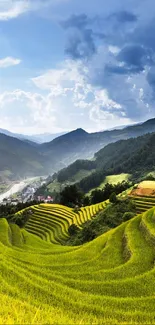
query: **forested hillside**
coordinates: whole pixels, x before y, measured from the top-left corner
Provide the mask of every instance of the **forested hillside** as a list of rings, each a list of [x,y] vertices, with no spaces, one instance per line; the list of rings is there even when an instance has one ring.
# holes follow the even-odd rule
[[[121,140],[116,143],[110,144],[95,154],[94,161],[78,161],[73,164],[67,168],[59,172],[57,177],[60,182],[66,181],[69,177],[73,176],[73,172],[76,173],[81,169],[94,170],[91,175],[82,179],[78,184],[81,189],[86,192],[91,189],[96,187],[102,183],[105,177],[105,176],[114,174],[127,173],[132,174],[132,177],[135,179],[150,171],[154,171],[155,161],[155,133],[154,133],[135,138],[125,140]]]

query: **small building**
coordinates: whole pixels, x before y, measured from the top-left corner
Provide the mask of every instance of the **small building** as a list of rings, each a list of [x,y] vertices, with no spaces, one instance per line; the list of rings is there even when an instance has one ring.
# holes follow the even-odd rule
[[[47,196],[46,200],[45,198],[45,203],[53,203],[54,200],[53,197],[49,196]]]

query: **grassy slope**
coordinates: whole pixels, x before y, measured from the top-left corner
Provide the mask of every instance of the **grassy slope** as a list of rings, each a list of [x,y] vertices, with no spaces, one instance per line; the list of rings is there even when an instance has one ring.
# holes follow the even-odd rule
[[[112,175],[106,176],[105,180],[103,180],[105,181],[101,183],[100,186],[96,187],[99,189],[103,189],[106,183],[108,183],[113,184],[113,185],[123,181],[124,179],[125,181],[129,180],[130,174],[121,173],[121,174],[116,175]],[[89,194],[91,194],[91,192],[95,189],[91,189],[93,190],[89,191]]]
[[[155,251],[155,207],[144,214],[140,215],[103,235],[89,243],[78,247],[70,247],[52,244],[48,241],[31,234],[25,230],[21,230],[15,225],[8,225],[5,219],[0,220],[0,276],[1,280],[0,295],[1,301],[0,322],[4,324],[80,324],[155,324],[155,289],[154,285],[155,271],[154,267]],[[64,217],[61,233],[66,233],[65,227],[71,211],[64,207],[60,209]],[[44,236],[44,223],[40,226],[40,234]],[[48,207],[43,205],[38,209],[47,211]],[[58,225],[53,225],[59,237]],[[86,217],[86,210],[79,219]],[[61,208],[55,205],[54,209]],[[41,215],[45,215],[42,210]]]

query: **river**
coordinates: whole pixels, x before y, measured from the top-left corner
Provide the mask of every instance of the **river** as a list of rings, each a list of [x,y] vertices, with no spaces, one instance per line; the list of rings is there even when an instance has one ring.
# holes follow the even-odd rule
[[[4,198],[8,198],[14,194],[23,190],[24,188],[25,187],[30,183],[38,177],[33,177],[35,178],[30,178],[22,181],[15,184],[6,192],[2,194],[0,194],[0,202],[2,202]]]

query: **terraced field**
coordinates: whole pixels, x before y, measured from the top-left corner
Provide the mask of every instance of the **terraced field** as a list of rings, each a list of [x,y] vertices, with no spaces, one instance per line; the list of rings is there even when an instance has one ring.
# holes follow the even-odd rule
[[[138,214],[142,213],[152,208],[153,207],[155,207],[155,197],[149,196],[151,197],[147,196],[135,196],[133,197],[133,201],[134,201],[136,205],[136,209]]]
[[[31,207],[32,215],[25,227],[27,231],[38,236],[42,239],[55,244],[59,244],[65,241],[69,237],[68,233],[68,229],[72,224],[76,224],[79,228],[81,225],[95,216],[97,212],[102,211],[105,206],[107,202],[103,202],[98,204],[86,207],[82,207],[77,213],[72,209],[64,206],[53,204],[42,204],[35,206]]]
[[[154,284],[155,278],[155,207],[143,214],[140,215],[99,237],[93,241],[82,246],[74,247],[69,247],[51,243],[52,233],[56,244],[59,236],[58,228],[61,235],[66,233],[67,220],[74,219],[75,215],[67,209],[63,222],[63,231],[60,230],[60,224],[55,224],[56,234],[51,232],[44,237],[47,232],[43,224],[37,224],[38,234],[33,234],[12,224],[8,225],[6,219],[0,219],[0,277],[1,281],[0,292],[1,305],[0,312],[0,323],[5,324],[107,324],[155,324],[155,288]],[[40,208],[35,206],[36,216],[40,213]],[[41,210],[47,211],[48,206],[41,206]],[[46,214],[43,220],[46,226]],[[39,231],[43,239],[39,238]],[[80,225],[80,215],[78,221]]]

